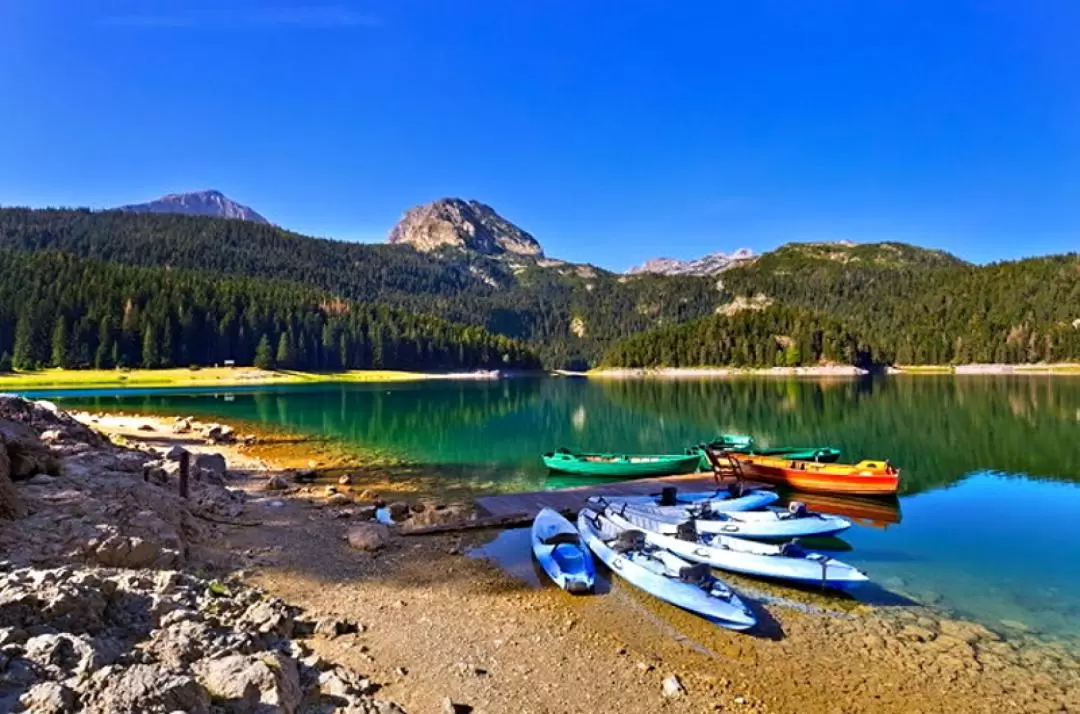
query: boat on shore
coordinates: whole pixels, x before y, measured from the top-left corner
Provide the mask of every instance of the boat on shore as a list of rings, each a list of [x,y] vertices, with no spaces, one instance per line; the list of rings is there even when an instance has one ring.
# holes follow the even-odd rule
[[[564,590],[576,594],[593,592],[595,584],[595,567],[588,547],[583,543],[579,532],[571,522],[550,508],[544,508],[536,515],[531,530],[532,549],[537,561],[552,580]]]
[[[791,504],[786,511],[772,510],[737,512],[715,511],[706,506],[666,507],[660,506],[624,504],[603,506],[603,499],[592,499],[587,503],[621,514],[631,513],[653,519],[662,525],[662,532],[669,534],[677,534],[679,528],[692,519],[698,532],[767,541],[783,541],[795,538],[832,536],[851,527],[851,522],[839,517],[825,515],[808,511],[803,504]]]
[[[900,470],[887,461],[865,460],[853,465],[816,462],[743,453],[732,454],[738,462],[745,477],[757,480],[786,486],[803,492],[857,495],[895,496],[899,488]]]
[[[760,489],[752,490],[742,495],[737,495],[728,489],[720,489],[713,491],[680,493],[673,487],[665,487],[661,493],[656,495],[639,495],[604,497],[604,501],[616,506],[623,504],[653,506],[672,509],[674,513],[681,510],[706,508],[716,511],[748,511],[760,509],[775,503],[781,496],[772,490]]]
[[[744,575],[783,581],[795,584],[841,590],[845,590],[870,580],[865,574],[853,566],[820,553],[806,551],[795,542],[776,545],[726,536],[699,533],[689,520],[678,535],[663,534],[663,525],[630,511],[622,514],[608,510],[605,514],[617,527],[642,529],[648,542],[692,562],[703,563],[715,568]]]
[[[583,538],[595,555],[614,572],[631,584],[660,599],[701,616],[721,626],[735,630],[746,630],[756,625],[756,618],[738,596],[724,582],[713,576],[707,565],[694,565],[670,552],[649,545],[642,530],[620,528],[605,516],[589,509],[583,509],[578,516],[578,528]]]
[[[660,454],[646,455],[574,452],[566,449],[559,449],[542,455],[543,463],[552,471],[576,475],[617,478],[634,478],[692,473],[698,470],[700,461],[699,454]]]

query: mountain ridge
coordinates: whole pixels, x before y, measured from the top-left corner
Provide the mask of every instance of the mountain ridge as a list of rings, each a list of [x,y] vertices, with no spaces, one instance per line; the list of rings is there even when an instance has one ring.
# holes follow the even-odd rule
[[[209,189],[201,191],[167,194],[159,198],[143,203],[120,206],[117,210],[135,213],[165,213],[194,216],[214,217],[247,221],[260,224],[271,224],[268,220],[248,206],[238,203],[216,189]]]
[[[544,257],[543,249],[535,237],[499,214],[490,206],[479,201],[456,198],[441,198],[409,209],[389,232],[387,242],[391,244],[406,244],[422,252],[430,252],[445,248],[455,248],[492,256],[511,255],[540,258]]]

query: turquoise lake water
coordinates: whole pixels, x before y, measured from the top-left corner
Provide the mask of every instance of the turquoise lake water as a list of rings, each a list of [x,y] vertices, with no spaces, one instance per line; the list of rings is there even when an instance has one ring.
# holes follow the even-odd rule
[[[401,478],[426,479],[455,492],[486,493],[572,485],[574,480],[549,476],[539,461],[539,453],[560,446],[598,450],[655,452],[676,451],[722,432],[750,433],[764,444],[827,444],[843,448],[846,460],[886,457],[903,469],[902,495],[894,501],[806,498],[814,508],[861,519],[842,539],[852,549],[838,556],[865,569],[884,589],[978,619],[1001,631],[1021,626],[1052,637],[1080,641],[1080,377],[975,377],[923,376],[869,380],[592,381],[569,379],[528,379],[488,382],[431,382],[384,384],[334,384],[234,389],[35,392],[70,407],[157,412],[243,420],[334,439],[346,445],[408,461],[396,471]]]

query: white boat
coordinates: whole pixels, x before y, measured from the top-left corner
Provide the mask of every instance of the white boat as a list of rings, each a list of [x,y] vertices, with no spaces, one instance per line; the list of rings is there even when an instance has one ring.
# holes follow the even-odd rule
[[[787,511],[776,510],[737,512],[716,511],[711,509],[698,509],[630,504],[608,507],[620,512],[633,512],[658,521],[666,534],[674,534],[677,527],[689,519],[693,519],[699,533],[727,535],[750,539],[779,541],[805,537],[819,537],[833,535],[849,528],[852,523],[842,518],[808,511],[803,504],[793,502]]]
[[[684,523],[677,536],[663,533],[663,524],[629,510],[623,514],[610,510],[604,514],[618,527],[642,529],[648,542],[692,562],[703,563],[718,569],[745,575],[781,580],[792,583],[844,590],[869,581],[867,575],[853,566],[823,554],[805,551],[795,543],[777,545],[721,535],[697,533],[694,520]]]
[[[722,626],[736,630],[749,629],[757,623],[755,617],[734,592],[724,583],[712,575],[707,566],[692,564],[667,551],[647,545],[643,532],[637,530],[620,528],[603,515],[589,509],[584,509],[579,513],[577,526],[583,538],[595,555],[613,571],[628,582],[665,601],[702,616]]]

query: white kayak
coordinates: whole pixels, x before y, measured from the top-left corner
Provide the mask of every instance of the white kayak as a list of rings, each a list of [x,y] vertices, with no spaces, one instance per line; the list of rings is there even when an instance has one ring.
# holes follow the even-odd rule
[[[724,512],[735,512],[750,511],[766,507],[776,502],[780,498],[776,492],[769,490],[754,490],[737,497],[725,488],[715,491],[652,495],[599,497],[594,497],[590,500],[599,506],[604,502],[615,505],[624,503],[636,506],[650,506],[665,509],[670,513],[677,513],[688,510],[693,511],[702,510]]]
[[[588,548],[582,541],[580,534],[571,522],[552,509],[544,508],[538,514],[534,520],[531,531],[532,548],[537,561],[553,581],[563,589],[573,593],[585,593],[593,591],[595,584],[595,566]]]
[[[701,533],[725,535],[761,540],[781,541],[796,538],[829,536],[843,531],[852,526],[850,522],[842,518],[808,511],[802,503],[792,503],[787,511],[774,510],[743,512],[727,512],[708,509],[689,510],[685,507],[669,507],[628,504],[609,506],[619,512],[632,511],[660,522],[665,533],[673,534],[678,526],[690,519],[694,520],[697,531]]]
[[[583,509],[578,516],[578,528],[588,546],[611,570],[633,585],[664,601],[700,615],[719,625],[736,630],[749,629],[757,623],[755,617],[734,592],[724,583],[713,576],[707,566],[692,564],[671,553],[648,545],[642,531],[617,527],[607,518],[589,509]]]
[[[775,579],[800,584],[843,590],[868,581],[868,577],[855,567],[820,553],[807,552],[794,543],[775,545],[721,535],[704,534],[696,532],[693,521],[687,521],[676,536],[663,533],[663,524],[629,510],[623,515],[609,510],[605,515],[618,527],[642,529],[648,542],[691,561],[706,564],[719,569],[746,575]]]

